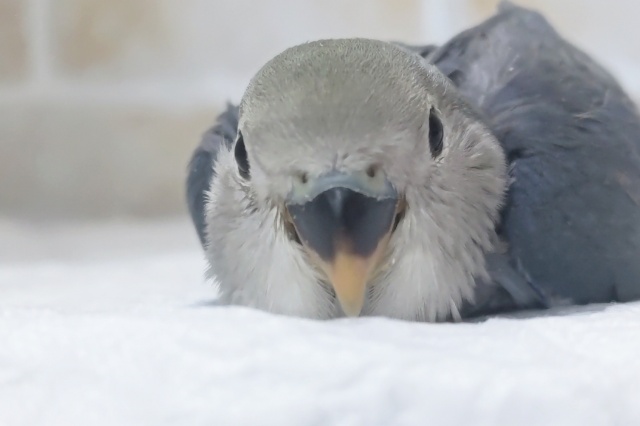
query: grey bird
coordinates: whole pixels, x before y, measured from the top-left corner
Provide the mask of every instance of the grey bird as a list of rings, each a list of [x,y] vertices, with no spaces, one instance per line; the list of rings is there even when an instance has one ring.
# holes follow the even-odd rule
[[[497,14],[440,46],[415,46],[365,39],[320,40],[289,48],[271,60],[253,77],[238,107],[231,104],[205,136],[191,158],[187,183],[188,206],[223,303],[248,306],[280,314],[322,319],[364,315],[420,321],[454,320],[514,310],[547,308],[559,305],[640,300],[640,118],[633,103],[613,77],[587,55],[563,39],[540,14],[503,1]]]

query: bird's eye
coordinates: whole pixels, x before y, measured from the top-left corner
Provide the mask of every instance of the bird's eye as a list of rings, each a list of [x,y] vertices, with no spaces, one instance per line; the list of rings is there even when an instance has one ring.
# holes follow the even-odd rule
[[[443,147],[443,125],[434,108],[431,108],[429,118],[429,141],[431,153],[433,158],[437,158],[441,154]]]
[[[239,173],[241,177],[248,180],[250,177],[250,168],[246,150],[242,134],[243,133],[239,132],[234,151],[235,157],[236,162],[238,167]]]
[[[308,174],[304,172],[299,172],[297,176],[298,179],[301,184],[307,184],[308,180]]]

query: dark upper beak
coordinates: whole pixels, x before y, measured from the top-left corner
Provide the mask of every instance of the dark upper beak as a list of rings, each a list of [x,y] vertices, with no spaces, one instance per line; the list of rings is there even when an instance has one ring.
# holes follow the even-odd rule
[[[287,207],[299,237],[305,247],[327,275],[332,284],[344,312],[351,316],[359,315],[363,306],[367,283],[383,255],[391,232],[398,205],[398,195],[389,184],[360,187],[363,183],[361,178],[356,186],[351,175],[341,175],[337,180],[334,174],[331,180],[335,185],[320,191],[307,201],[287,203]]]

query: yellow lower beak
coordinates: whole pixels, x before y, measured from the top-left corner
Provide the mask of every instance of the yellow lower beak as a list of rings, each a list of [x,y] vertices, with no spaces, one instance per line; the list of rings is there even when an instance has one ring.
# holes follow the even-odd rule
[[[366,286],[369,274],[370,264],[370,260],[344,252],[338,252],[332,265],[329,266],[327,273],[335,291],[337,297],[344,312],[348,316],[357,316],[361,313],[364,302]]]
[[[359,256],[341,247],[337,250],[334,259],[329,263],[322,262],[322,267],[328,275],[342,309],[347,316],[355,317],[361,314],[364,304],[367,287],[367,285],[378,265],[388,242],[389,234],[387,234],[379,243],[375,251],[368,257]]]

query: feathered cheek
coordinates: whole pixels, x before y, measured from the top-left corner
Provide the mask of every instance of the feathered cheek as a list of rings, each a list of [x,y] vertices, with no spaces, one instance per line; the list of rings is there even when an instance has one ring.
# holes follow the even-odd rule
[[[389,181],[393,183],[393,187],[394,187],[398,194],[405,194],[412,185],[412,175],[408,171],[406,167],[404,167],[400,164],[388,167],[385,168]]]
[[[282,203],[284,196],[288,191],[287,181],[282,177],[276,175],[272,176],[265,173],[256,167],[254,170],[254,174],[252,177],[251,186],[256,198],[257,202],[263,205],[268,204],[275,204]]]
[[[398,187],[399,191],[405,192],[414,187],[427,185],[432,179],[438,165],[434,161],[430,156],[429,152],[423,152],[417,149],[394,163],[393,170],[393,181]]]

